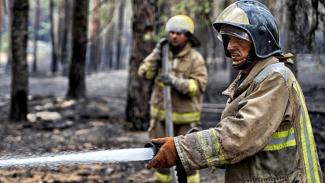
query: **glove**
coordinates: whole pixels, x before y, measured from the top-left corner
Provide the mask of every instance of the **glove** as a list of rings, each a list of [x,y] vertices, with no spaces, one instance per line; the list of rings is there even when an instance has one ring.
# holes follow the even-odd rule
[[[171,86],[181,93],[183,94],[187,94],[188,92],[188,87],[189,83],[187,79],[179,78],[171,74],[161,74],[159,78],[162,83],[164,83],[164,85],[168,85]]]
[[[159,78],[162,83],[164,83],[164,85],[169,85],[170,87],[173,83],[173,80],[175,80],[175,76],[174,76],[170,74],[164,74],[160,75],[160,78]]]
[[[177,155],[177,153],[173,137],[164,137],[166,138],[161,138],[153,139],[152,142],[155,143],[160,144],[161,146],[158,152],[154,157],[148,164],[147,167],[148,169],[155,168],[169,168],[175,165],[176,165]]]

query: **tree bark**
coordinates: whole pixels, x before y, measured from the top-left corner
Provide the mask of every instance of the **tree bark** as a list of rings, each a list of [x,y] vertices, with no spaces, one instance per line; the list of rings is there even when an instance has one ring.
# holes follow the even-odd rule
[[[70,62],[70,58],[71,40],[72,28],[71,24],[72,20],[72,12],[74,1],[72,0],[67,1],[65,0],[61,0],[60,9],[60,19],[58,31],[59,39],[59,46],[60,60],[63,69],[62,74],[67,77]]]
[[[124,18],[125,0],[120,0],[119,3],[119,8],[118,12],[119,12],[118,20],[117,25],[118,23],[117,42],[116,58],[117,66],[116,64],[116,69],[120,69],[122,68],[122,64],[121,57],[122,47],[121,49],[123,39],[122,36],[123,34]]]
[[[38,49],[37,45],[38,33],[39,27],[40,21],[39,23],[40,9],[40,0],[36,0],[35,11],[34,24],[33,41],[33,59],[32,72],[35,73],[36,73],[38,69],[37,66],[37,51]]]
[[[73,43],[72,52],[72,58],[70,67],[69,72],[69,80],[67,96],[68,98],[79,99],[86,97],[85,69],[86,53],[87,49],[87,38],[88,16],[89,0],[78,1],[78,2],[74,3],[74,10],[72,32],[72,39]]]
[[[289,50],[295,53],[310,53],[314,51],[315,46],[315,33],[317,29],[319,22],[319,14],[318,10],[319,0],[288,0],[287,5],[289,13],[288,14],[289,19],[288,22],[289,24],[288,43]]]
[[[127,97],[126,116],[126,120],[134,124],[135,129],[142,130],[146,129],[148,125],[150,119],[149,110],[150,109],[149,102],[152,89],[152,82],[142,79],[137,75],[137,71],[141,62],[152,50],[154,48],[155,42],[151,41],[147,41],[143,39],[145,34],[151,34],[155,33],[156,24],[155,19],[156,21],[155,15],[157,7],[157,2],[148,0],[133,0],[133,13],[134,11],[132,26],[133,34],[133,38],[130,61],[129,65],[128,86]]]
[[[50,0],[49,4],[49,8],[50,12],[49,11],[50,25],[50,30],[51,44],[52,48],[51,59],[51,70],[52,74],[56,74],[58,70],[58,50],[57,39],[55,35],[55,27],[54,22],[55,24],[53,13],[54,13],[54,9],[55,3],[54,5],[54,0]]]
[[[11,1],[3,1],[5,2],[5,6],[4,6],[7,12],[8,20],[8,21],[10,25],[8,27],[8,37],[11,38],[12,34],[11,30],[12,30],[11,24],[13,15],[12,15],[13,13],[12,9],[13,5],[13,2]],[[11,49],[10,39],[8,40],[9,42],[7,52],[7,63],[5,67],[5,71],[7,74],[11,72],[12,66],[12,53]]]
[[[14,121],[22,121],[27,119],[27,115],[28,109],[27,105],[28,95],[28,71],[26,58],[27,58],[28,21],[28,13],[29,7],[28,0],[15,0],[13,3],[11,23],[11,38],[10,42],[11,46],[12,62],[12,69],[11,100],[9,120]]]
[[[92,0],[91,2],[92,10],[90,18],[89,30],[90,32],[90,40],[91,40],[89,48],[89,52],[88,68],[90,72],[95,71],[93,72],[97,72],[99,68],[101,55],[100,45],[101,41],[99,36],[98,38],[100,31],[100,24],[99,13],[97,7],[98,7],[100,2],[97,0]]]

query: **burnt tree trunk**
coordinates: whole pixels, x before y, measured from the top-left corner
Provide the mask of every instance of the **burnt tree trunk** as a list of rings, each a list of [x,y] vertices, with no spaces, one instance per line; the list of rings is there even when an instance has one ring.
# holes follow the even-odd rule
[[[54,13],[54,9],[55,3],[54,5],[54,0],[50,0],[49,4],[49,8],[50,12],[49,11],[50,25],[50,30],[51,44],[52,48],[51,59],[51,70],[52,74],[56,74],[58,69],[58,48],[56,39],[55,35],[55,31],[54,26],[55,28],[54,21],[55,23],[53,13]]]
[[[11,22],[11,38],[10,42],[11,46],[12,62],[12,71],[11,94],[11,98],[10,109],[9,120],[14,121],[23,121],[27,119],[27,115],[28,109],[27,105],[28,95],[28,71],[26,57],[27,59],[27,50],[28,28],[28,13],[29,7],[28,0],[15,0],[13,3]]]
[[[92,0],[91,2],[92,10],[90,18],[90,25],[89,29],[90,33],[90,41],[89,52],[88,68],[90,72],[97,72],[99,68],[101,55],[100,45],[101,41],[99,36],[100,30],[100,20],[99,13],[97,7],[98,7],[100,2],[97,0]]]
[[[38,33],[40,22],[39,23],[40,9],[40,0],[36,0],[35,11],[34,24],[33,41],[33,58],[32,71],[33,73],[37,73],[38,68],[37,67],[37,55],[38,47],[37,45]]]
[[[127,97],[126,116],[126,120],[133,123],[135,128],[139,130],[147,129],[149,120],[150,120],[149,111],[150,108],[149,103],[152,87],[152,82],[142,79],[137,75],[137,71],[141,62],[152,50],[154,48],[155,42],[151,41],[147,41],[143,39],[145,34],[155,33],[155,29],[157,24],[155,21],[156,20],[155,15],[157,7],[156,1],[144,0],[133,0],[133,13],[134,11],[132,26],[133,34],[133,38],[131,54],[129,65],[128,86]]]
[[[78,1],[78,3],[74,3],[73,17],[72,36],[73,45],[72,48],[72,56],[71,63],[69,71],[69,79],[67,97],[68,98],[78,99],[86,97],[85,68],[86,55],[87,47],[87,36],[88,14],[89,0],[85,0],[81,1]]]
[[[67,76],[70,59],[71,41],[71,36],[72,28],[71,24],[72,20],[72,10],[74,2],[75,1],[70,0],[70,1],[61,0],[59,9],[60,13],[59,25],[58,29],[59,41],[59,49],[60,57],[59,59],[62,65],[63,70],[62,73],[65,76]]]
[[[8,27],[8,37],[11,38],[12,32],[11,34],[12,26],[11,28],[12,17],[13,11],[12,13],[13,2],[11,1],[2,1],[6,3],[5,4],[4,7],[7,12],[8,20],[8,21],[10,25]],[[12,53],[11,49],[10,39],[8,39],[9,45],[8,43],[7,56],[7,63],[5,67],[5,71],[7,74],[11,73],[12,67]]]
[[[118,16],[119,14],[117,24],[118,24],[117,41],[116,59],[116,69],[121,69],[122,67],[121,53],[122,51],[122,45],[123,37],[122,39],[123,32],[124,18],[125,0],[120,0],[119,5]]]
[[[319,15],[318,8],[320,0],[288,0],[287,5],[289,13],[288,12],[289,21],[288,19],[289,27],[288,42],[289,50],[295,53],[309,53],[314,51],[315,45],[315,33],[318,26],[319,20]]]

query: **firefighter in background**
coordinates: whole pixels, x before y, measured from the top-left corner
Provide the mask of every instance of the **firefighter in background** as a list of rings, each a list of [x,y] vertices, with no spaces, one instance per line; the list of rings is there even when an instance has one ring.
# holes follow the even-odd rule
[[[139,67],[138,74],[142,77],[146,79],[154,80],[155,83],[151,97],[150,104],[151,107],[150,112],[150,125],[148,130],[150,138],[166,137],[165,121],[164,123],[165,114],[163,102],[163,89],[164,85],[171,85],[172,117],[174,128],[174,134],[177,135],[185,134],[190,129],[200,123],[202,96],[207,84],[207,71],[204,59],[200,53],[192,48],[200,45],[200,43],[197,38],[193,35],[194,27],[194,23],[190,17],[183,15],[178,15],[169,19],[166,25],[166,30],[169,34],[168,39],[164,38],[159,41],[151,54],[147,56]],[[162,47],[167,44],[169,44],[169,48],[168,60],[171,70],[169,74],[167,75],[162,74]],[[171,176],[169,176],[169,170],[165,168],[166,169],[158,169],[155,173],[155,178],[157,182],[171,182]],[[199,175],[197,171],[188,172],[188,182],[199,182]]]
[[[213,25],[224,45],[226,56],[230,57],[234,68],[241,70],[237,77],[223,93],[229,97],[219,123],[213,128],[183,136],[159,138],[152,141],[162,145],[156,156],[152,159],[146,167],[150,168],[169,167],[174,165],[177,158],[179,158],[186,170],[195,170],[213,166],[225,168],[225,179],[226,183],[256,182],[316,183],[323,182],[323,176],[320,167],[310,120],[301,88],[293,73],[278,59],[283,57],[279,43],[279,35],[277,26],[274,18],[268,9],[261,3],[251,0],[244,0],[233,3],[220,14]]]

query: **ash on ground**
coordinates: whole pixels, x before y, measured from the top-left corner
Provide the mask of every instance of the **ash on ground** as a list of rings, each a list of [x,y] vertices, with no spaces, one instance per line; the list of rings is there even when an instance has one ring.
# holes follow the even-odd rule
[[[125,100],[126,96],[127,70],[94,74],[87,76],[87,99],[79,101],[64,99],[68,79],[60,76],[52,77],[30,77],[30,89],[28,122],[20,123],[9,123],[7,119],[9,109],[10,77],[4,74],[0,75],[0,137],[2,141],[0,145],[0,157],[4,158],[28,155],[40,155],[46,153],[73,152],[90,150],[113,149],[141,147],[150,140],[145,131],[131,131],[132,124],[124,121]],[[146,162],[133,162],[131,163],[67,165],[48,167],[0,169],[0,182],[8,183],[17,182],[32,183],[36,182],[43,183],[104,182],[153,182],[153,171],[145,168]],[[302,84],[313,127],[322,168],[325,170],[325,79],[324,74],[316,75],[321,79],[311,79],[303,76],[306,72],[302,71]],[[206,102],[225,104],[226,98],[220,94],[228,86],[224,78],[230,75],[225,72],[219,72],[209,77],[208,91],[209,95],[205,97]],[[224,182],[223,169],[206,169],[201,171],[200,182]],[[203,128],[213,127],[218,122],[221,110],[207,110],[203,113],[202,124]]]

